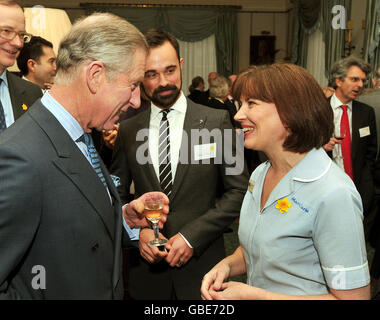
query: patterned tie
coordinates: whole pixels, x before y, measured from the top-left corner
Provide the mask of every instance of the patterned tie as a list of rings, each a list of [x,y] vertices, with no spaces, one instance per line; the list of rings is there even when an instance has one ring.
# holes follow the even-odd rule
[[[344,167],[345,172],[350,176],[353,181],[353,174],[352,157],[351,138],[349,122],[347,110],[347,105],[342,105],[341,107],[343,110],[343,114],[342,114],[340,126],[341,136],[344,137],[341,144],[342,152]]]
[[[107,185],[104,177],[102,171],[100,164],[100,160],[97,152],[94,145],[93,140],[90,134],[84,133],[81,137],[76,140],[80,141],[86,144],[89,156],[90,156],[91,162],[92,165],[99,178],[105,187],[107,188]]]
[[[0,133],[6,129],[7,128],[5,119],[5,115],[4,110],[0,99]],[[2,83],[2,81],[4,80],[0,79],[0,88]]]
[[[159,145],[158,149],[159,155],[159,178],[161,187],[164,193],[168,196],[171,194],[172,188],[172,174],[171,170],[170,149],[170,141],[169,122],[167,118],[167,114],[171,111],[170,110],[162,110],[162,118],[160,123],[159,134]]]

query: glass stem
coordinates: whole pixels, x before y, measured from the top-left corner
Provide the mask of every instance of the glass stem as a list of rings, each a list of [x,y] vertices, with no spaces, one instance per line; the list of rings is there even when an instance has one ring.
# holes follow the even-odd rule
[[[158,223],[154,223],[153,226],[153,228],[156,241],[157,240],[159,239],[159,230]]]

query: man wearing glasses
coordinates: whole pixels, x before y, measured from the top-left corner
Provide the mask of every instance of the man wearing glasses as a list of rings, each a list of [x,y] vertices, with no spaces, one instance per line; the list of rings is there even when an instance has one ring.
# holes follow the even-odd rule
[[[31,35],[25,32],[25,19],[22,8],[18,2],[13,0],[0,0],[0,133],[8,127],[24,113],[36,100],[42,96],[42,93],[38,86],[26,81],[7,71],[6,69],[14,64],[16,59],[19,54],[21,49],[26,42],[30,41]]]
[[[331,155],[336,163],[351,177],[362,198],[363,204],[363,211],[365,219],[365,225],[371,211],[375,209],[374,196],[374,168],[377,151],[377,135],[375,115],[374,109],[370,106],[355,100],[362,92],[367,81],[367,76],[371,72],[371,68],[369,64],[355,57],[349,57],[336,62],[331,69],[331,77],[335,92],[330,99],[330,103],[334,113],[335,132],[334,136],[325,147],[325,151],[332,151]]]

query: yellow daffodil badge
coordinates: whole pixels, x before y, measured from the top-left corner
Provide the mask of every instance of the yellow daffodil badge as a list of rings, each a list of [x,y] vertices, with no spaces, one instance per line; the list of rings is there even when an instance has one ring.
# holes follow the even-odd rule
[[[23,103],[22,108],[24,111],[28,110],[28,107],[25,103],[24,105]]]
[[[281,211],[280,212],[282,215],[284,212],[288,212],[288,209],[292,206],[292,202],[291,204],[286,197],[285,198],[278,200],[276,205],[275,208]]]

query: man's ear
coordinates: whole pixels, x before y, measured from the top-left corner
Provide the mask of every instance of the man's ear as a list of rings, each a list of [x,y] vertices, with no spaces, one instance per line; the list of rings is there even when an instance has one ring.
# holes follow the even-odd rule
[[[180,59],[179,63],[181,70],[183,65],[184,59],[183,58],[180,58]]]
[[[335,81],[335,83],[337,87],[341,87],[341,85],[343,81],[338,78],[336,78]]]
[[[28,59],[27,63],[28,71],[34,73],[36,68],[37,62],[33,59]]]
[[[104,64],[100,61],[92,61],[86,68],[86,79],[87,85],[91,93],[95,94],[98,90],[100,85],[104,80],[105,78],[105,72],[106,72]]]

